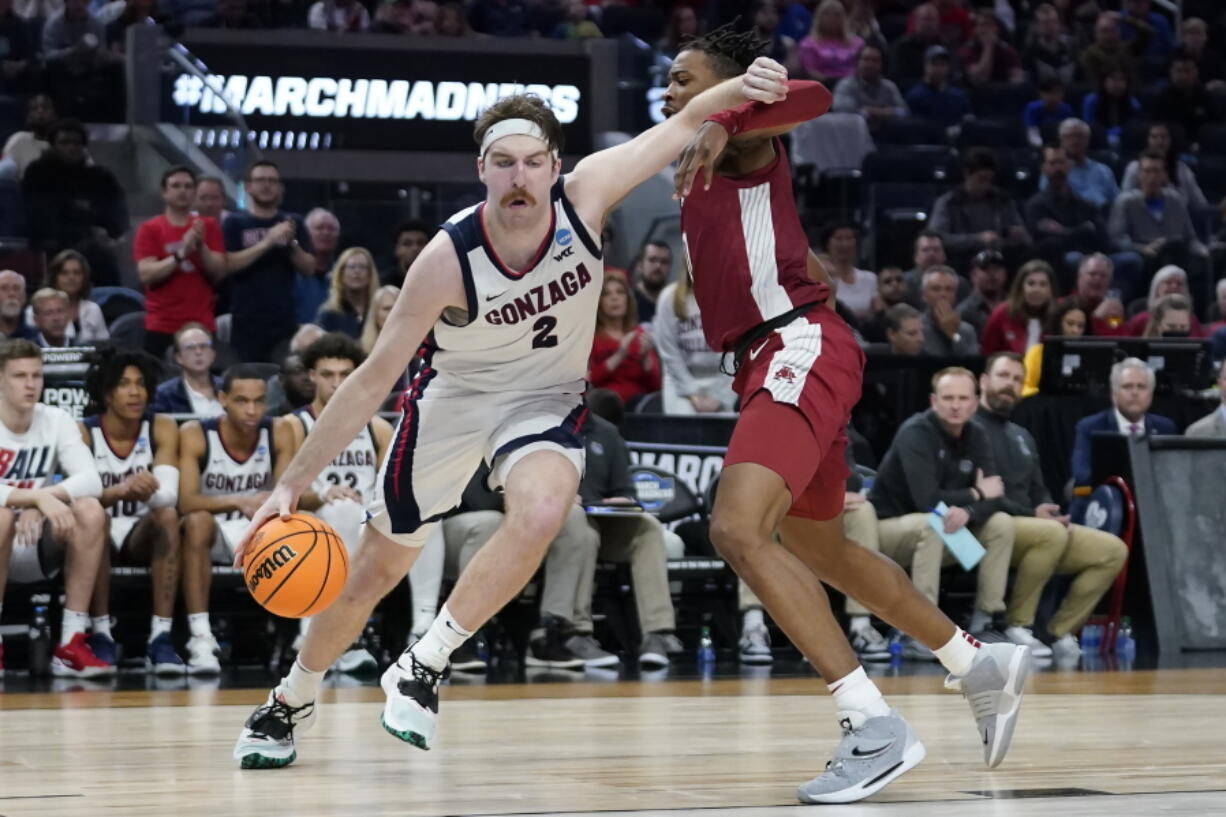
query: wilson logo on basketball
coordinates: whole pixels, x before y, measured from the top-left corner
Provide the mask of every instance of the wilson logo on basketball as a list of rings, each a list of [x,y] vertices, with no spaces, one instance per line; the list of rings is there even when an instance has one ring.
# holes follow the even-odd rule
[[[298,555],[289,545],[281,545],[270,555],[264,559],[256,569],[249,574],[249,590],[254,593],[262,581],[269,579],[281,568]]]

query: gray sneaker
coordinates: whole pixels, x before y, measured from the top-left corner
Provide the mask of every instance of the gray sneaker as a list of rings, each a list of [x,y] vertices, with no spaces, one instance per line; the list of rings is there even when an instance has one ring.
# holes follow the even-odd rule
[[[1024,693],[1025,684],[1032,670],[1029,648],[1009,643],[982,644],[969,671],[962,677],[949,676],[945,683],[947,688],[960,690],[969,703],[978,726],[984,749],[984,761],[989,768],[996,768],[1002,761],[1009,748]]]
[[[843,729],[843,738],[826,768],[818,777],[798,787],[797,794],[801,802],[813,804],[838,804],[855,802],[873,795],[892,781],[920,763],[926,755],[926,750],[907,723],[895,709],[889,715],[865,719],[861,713],[839,712]]]
[[[652,668],[667,667],[670,662],[669,656],[682,652],[684,648],[679,639],[673,633],[650,632],[645,635],[641,644],[639,659],[640,665]]]
[[[572,636],[565,642],[565,646],[577,657],[582,659],[586,668],[597,668],[614,666],[619,663],[619,657],[603,649],[595,638],[590,634],[577,634]]]
[[[924,661],[936,661],[937,659],[933,651],[910,636],[903,638],[901,657],[907,660]]]
[[[745,628],[739,642],[739,656],[741,663],[749,665],[767,665],[773,663],[773,656],[768,628],[763,626]]]

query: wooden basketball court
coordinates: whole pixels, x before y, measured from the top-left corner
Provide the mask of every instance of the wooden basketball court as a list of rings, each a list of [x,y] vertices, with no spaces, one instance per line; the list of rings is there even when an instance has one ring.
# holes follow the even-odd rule
[[[944,692],[937,676],[880,679],[883,690],[911,722],[928,749],[927,761],[869,801],[847,806],[799,807],[792,791],[822,768],[836,739],[832,702],[816,679],[799,679],[451,686],[445,689],[437,748],[425,753],[391,739],[378,724],[382,696],[377,688],[328,690],[317,726],[299,742],[299,761],[287,769],[240,772],[229,754],[243,721],[265,691],[84,692],[0,695],[0,816],[123,815],[127,817],[368,817],[372,815],[649,814],[781,815],[802,808],[832,815],[1226,815],[1226,760],[1221,732],[1226,721],[1226,674],[1213,668],[1105,673],[1043,674],[1034,678],[1010,755],[997,771],[986,771],[969,709],[960,696]]]

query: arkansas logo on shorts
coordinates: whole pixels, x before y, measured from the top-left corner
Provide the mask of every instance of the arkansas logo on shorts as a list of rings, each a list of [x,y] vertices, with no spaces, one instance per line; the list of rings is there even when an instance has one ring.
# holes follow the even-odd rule
[[[796,372],[790,367],[785,365],[780,367],[773,375],[773,379],[777,381],[783,381],[790,384],[796,382]]]

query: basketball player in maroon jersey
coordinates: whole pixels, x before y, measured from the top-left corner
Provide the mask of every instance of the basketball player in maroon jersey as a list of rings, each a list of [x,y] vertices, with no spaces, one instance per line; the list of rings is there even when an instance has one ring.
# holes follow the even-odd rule
[[[713,349],[733,353],[742,410],[730,442],[711,519],[711,538],[720,552],[759,597],[770,614],[830,685],[844,737],[826,771],[797,790],[802,802],[848,803],[871,795],[922,760],[926,750],[900,715],[889,707],[862,668],[833,615],[822,582],[827,582],[932,649],[952,675],[946,684],[965,693],[979,726],[986,764],[995,768],[1007,751],[1029,667],[1027,649],[1011,644],[979,645],[929,602],[895,563],[844,538],[841,520],[846,475],[844,430],[861,390],[864,357],[848,326],[834,313],[832,285],[809,248],[793,199],[789,167],[778,135],[827,111],[831,94],[817,82],[790,81],[787,99],[774,105],[746,104],[708,118],[683,152],[675,174],[683,237],[706,337]],[[756,35],[724,27],[685,45],[671,67],[663,112],[674,115],[697,93],[746,69],[760,51]]]

